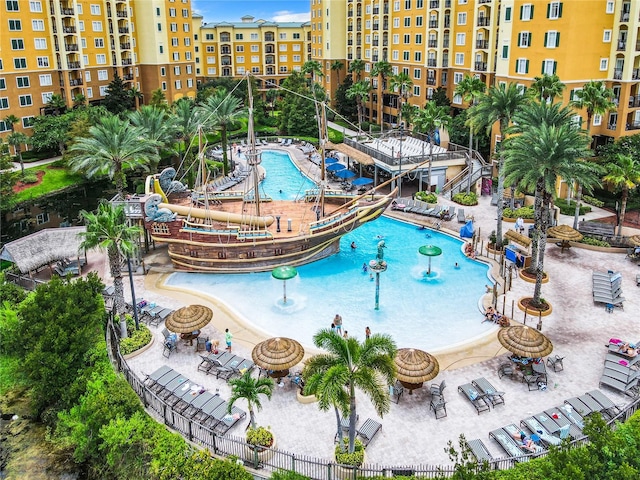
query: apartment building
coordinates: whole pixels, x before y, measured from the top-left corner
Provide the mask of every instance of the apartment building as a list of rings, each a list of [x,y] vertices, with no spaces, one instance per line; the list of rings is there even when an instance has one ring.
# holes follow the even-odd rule
[[[259,88],[266,88],[280,84],[291,72],[300,71],[304,63],[310,59],[309,23],[287,22],[276,23],[258,19],[248,15],[241,18],[241,22],[228,22],[196,24],[202,17],[194,18],[194,29],[198,28],[195,42],[196,56],[196,75],[200,83],[214,77],[241,77],[249,72],[256,75]]]
[[[74,99],[82,98],[91,103],[97,103],[104,98],[108,85],[117,73],[129,87],[137,87],[148,100],[153,90],[162,88],[168,100],[172,101],[184,96],[195,97],[196,90],[192,24],[190,0],[2,0],[0,5],[0,137],[6,137],[11,125],[2,120],[13,114],[21,120],[14,128],[29,135],[34,117],[46,113],[46,105],[53,94],[60,94],[69,108],[74,105]]]

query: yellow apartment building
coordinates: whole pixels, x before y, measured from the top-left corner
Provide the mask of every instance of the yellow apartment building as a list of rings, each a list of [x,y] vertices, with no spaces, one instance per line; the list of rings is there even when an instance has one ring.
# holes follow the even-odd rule
[[[11,114],[20,120],[13,128],[29,135],[33,117],[46,113],[46,105],[53,94],[57,94],[63,97],[68,107],[74,106],[74,99],[84,98],[88,103],[99,103],[105,96],[108,85],[117,73],[129,87],[137,87],[148,100],[153,90],[162,88],[170,102],[184,96],[195,97],[196,90],[192,24],[190,0],[3,0],[0,4],[0,138],[6,137],[11,127],[4,119]]]

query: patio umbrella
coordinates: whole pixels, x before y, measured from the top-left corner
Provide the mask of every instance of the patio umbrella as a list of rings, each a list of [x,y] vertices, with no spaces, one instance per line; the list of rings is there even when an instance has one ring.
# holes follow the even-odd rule
[[[570,247],[569,241],[580,241],[584,236],[578,231],[567,225],[556,225],[558,226],[550,227],[547,231],[547,236],[551,238],[555,238],[561,241],[560,245],[562,249]]]
[[[409,393],[412,394],[412,390],[418,388],[422,387],[423,383],[436,377],[439,372],[439,364],[436,358],[430,354],[419,349],[407,348],[403,348],[398,350],[394,360],[397,370],[396,377],[405,388],[409,389]]]
[[[629,241],[635,246],[640,246],[640,235],[634,235],[630,237],[629,236]]]
[[[266,340],[257,344],[253,349],[252,354],[252,358],[255,364],[264,369],[273,372],[269,375],[276,378],[285,377],[288,373],[288,369],[298,364],[302,359],[304,355],[304,350],[301,344],[295,340],[283,337],[279,337]]]
[[[342,164],[336,163],[335,163],[328,165],[326,168],[327,171],[332,171],[337,172],[337,171],[346,169],[346,166]]]
[[[498,333],[498,339],[502,346],[509,351],[521,357],[534,358],[540,358],[549,355],[553,350],[553,346],[550,340],[543,334],[537,330],[526,326],[511,326],[502,328]]]
[[[356,176],[356,174],[350,170],[344,169],[338,171],[336,171],[335,174],[338,178],[347,179],[352,178]]]
[[[436,246],[430,245],[420,246],[418,251],[422,255],[429,257],[429,265],[427,275],[431,273],[431,257],[438,256],[442,254],[442,249]]]
[[[356,186],[368,185],[373,183],[373,179],[368,178],[364,177],[360,177],[355,179],[351,182],[351,183]]]
[[[326,157],[324,161],[325,165],[335,164],[336,163],[340,161],[337,158],[333,157]]]
[[[286,292],[286,281],[293,278],[297,276],[298,272],[294,267],[288,266],[284,266],[276,267],[272,272],[272,277],[279,280],[283,280],[283,303],[287,303]]]
[[[189,306],[180,308],[169,315],[165,321],[165,325],[168,330],[178,333],[190,333],[201,329],[211,321],[213,314],[211,309],[202,305],[191,305]]]

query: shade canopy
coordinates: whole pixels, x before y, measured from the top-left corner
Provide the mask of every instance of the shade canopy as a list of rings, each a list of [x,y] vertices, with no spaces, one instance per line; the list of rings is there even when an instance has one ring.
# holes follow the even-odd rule
[[[442,249],[436,246],[432,245],[427,245],[419,247],[419,253],[425,256],[433,257],[434,256],[438,256],[442,254]]]
[[[325,165],[329,165],[332,164],[339,162],[339,159],[334,157],[326,157],[324,161]]]
[[[403,383],[416,384],[431,380],[437,376],[439,372],[439,364],[436,358],[430,354],[419,349],[407,348],[403,348],[398,350],[394,360],[397,372],[396,375],[397,379]]]
[[[211,309],[202,305],[191,305],[179,309],[170,314],[166,320],[165,325],[168,330],[178,333],[190,333],[196,330],[200,330],[211,321],[213,314]]]
[[[629,241],[635,246],[640,246],[640,235],[634,235],[630,237],[629,236]]]
[[[346,166],[342,164],[338,163],[335,163],[328,165],[326,168],[327,171],[333,171],[335,172],[346,169]]]
[[[252,351],[252,358],[255,364],[264,369],[275,371],[284,371],[298,364],[302,359],[304,355],[304,350],[300,343],[293,339],[282,337],[277,337],[266,340],[257,344]]]
[[[293,266],[282,266],[275,268],[272,272],[272,277],[279,280],[289,280],[297,276],[298,272]]]
[[[354,179],[351,183],[356,186],[361,186],[371,184],[373,183],[373,179],[365,177],[360,177],[355,179]]]
[[[518,326],[503,327],[498,333],[498,339],[502,346],[509,351],[521,357],[536,358],[547,356],[553,351],[553,346],[550,340],[543,334],[537,330],[526,326]]]
[[[356,174],[350,170],[344,169],[336,172],[335,173],[336,177],[344,179],[347,179],[352,178],[356,176]]]
[[[584,236],[578,231],[567,225],[556,225],[558,226],[550,227],[547,231],[547,237],[558,239],[564,241],[580,241]]]

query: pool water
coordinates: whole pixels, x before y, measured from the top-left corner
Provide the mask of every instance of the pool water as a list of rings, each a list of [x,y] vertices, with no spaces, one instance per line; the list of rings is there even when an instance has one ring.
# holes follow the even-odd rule
[[[313,344],[312,337],[320,328],[329,328],[335,314],[343,317],[343,329],[362,340],[367,326],[375,333],[387,333],[393,337],[399,348],[412,347],[431,351],[467,341],[496,328],[488,322],[482,323],[483,317],[478,304],[488,282],[488,266],[465,257],[461,249],[462,241],[438,232],[419,229],[414,225],[382,217],[341,237],[341,252],[329,258],[296,268],[299,276],[286,282],[287,302],[283,303],[283,282],[272,278],[270,272],[232,275],[188,273],[174,273],[168,279],[166,284],[198,291],[223,301],[229,308],[269,336],[286,336],[294,338],[309,346]],[[386,272],[380,274],[380,309],[375,311],[375,282],[361,267],[376,257],[379,237],[385,237],[384,259],[389,264]],[[432,257],[431,274],[427,275],[428,259],[418,253],[419,246],[432,244],[442,248],[442,256]],[[353,241],[358,248],[349,247]]]
[[[262,152],[262,166],[266,171],[266,176],[260,187],[260,191],[261,195],[266,195],[275,200],[294,200],[304,195],[305,190],[316,188],[316,184],[300,171],[290,159],[289,155],[284,152],[266,150]]]

